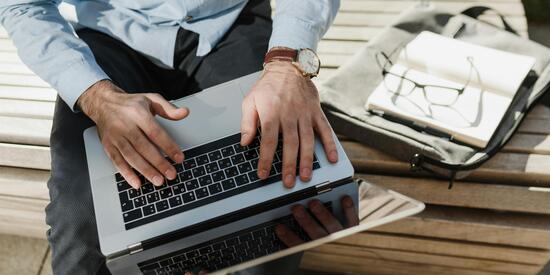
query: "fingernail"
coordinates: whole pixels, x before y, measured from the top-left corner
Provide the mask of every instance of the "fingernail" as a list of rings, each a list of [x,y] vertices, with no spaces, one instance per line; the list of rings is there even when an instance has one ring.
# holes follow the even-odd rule
[[[183,162],[183,154],[175,154],[173,157],[174,161],[177,161],[175,162],[179,163]]]
[[[337,162],[338,160],[338,153],[335,151],[331,151],[329,154],[329,160],[332,162]]]
[[[258,176],[263,179],[266,178],[268,173],[266,169],[262,169],[258,171]]]
[[[292,185],[294,180],[294,176],[290,174],[289,174],[285,176],[284,183],[287,185]]]
[[[242,146],[245,140],[248,136],[248,134],[246,133],[242,133],[241,137],[241,141],[240,142]]]
[[[300,174],[305,178],[308,179],[311,177],[311,169],[307,167],[304,168],[303,167]]]
[[[171,169],[167,169],[164,174],[165,174],[166,178],[170,179],[170,180],[174,179],[176,174],[175,170]]]
[[[133,179],[130,179],[131,185],[135,187],[134,188],[138,189],[140,186],[141,185],[139,180],[135,178],[131,178]]]
[[[156,186],[157,185],[159,186],[163,184],[164,182],[162,178],[159,176],[157,175],[153,177],[153,184],[154,182]]]

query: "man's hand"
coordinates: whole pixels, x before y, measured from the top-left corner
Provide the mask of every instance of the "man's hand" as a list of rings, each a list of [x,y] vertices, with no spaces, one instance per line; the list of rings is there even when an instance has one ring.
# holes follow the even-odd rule
[[[294,217],[307,234],[313,240],[327,236],[327,235],[344,229],[344,227],[332,214],[329,210],[325,208],[319,200],[311,200],[308,205],[309,208],[315,217],[321,224],[321,225],[310,215],[302,205],[296,205],[292,207],[292,212]],[[295,246],[304,243],[304,240],[300,239],[297,234],[292,231],[287,227],[279,223],[276,228],[276,233],[279,239],[288,247]],[[342,207],[347,221],[346,227],[351,227],[359,224],[358,214],[355,210],[353,201],[349,196],[345,196],[341,200]]]
[[[321,108],[317,89],[309,78],[304,77],[292,63],[281,61],[275,61],[267,64],[261,77],[244,100],[242,105],[241,140],[241,145],[245,146],[252,142],[258,126],[261,126],[261,133],[260,156],[258,166],[258,177],[265,180],[269,175],[278,141],[279,131],[283,134],[283,169],[282,173],[284,185],[289,188],[295,185],[297,158],[299,153],[300,161],[299,173],[301,180],[307,181],[311,180],[314,148],[314,132],[320,137],[329,160],[334,163],[338,160],[338,156],[336,147],[329,124]]]
[[[164,183],[164,178],[173,179],[177,176],[174,167],[161,155],[162,151],[175,162],[182,162],[184,157],[179,147],[161,126],[155,121],[154,116],[159,115],[167,119],[178,120],[185,118],[189,112],[186,108],[178,108],[164,99],[161,95],[152,93],[140,94],[128,94],[108,80],[98,82],[89,88],[78,100],[78,105],[82,111],[96,123],[101,141],[107,154],[120,173],[132,187],[139,188],[141,183],[133,168],[143,175],[155,185],[159,186]]]

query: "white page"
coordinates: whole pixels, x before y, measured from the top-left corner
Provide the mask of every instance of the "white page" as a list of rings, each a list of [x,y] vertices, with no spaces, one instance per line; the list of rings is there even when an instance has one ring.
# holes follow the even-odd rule
[[[470,83],[474,86],[481,87],[494,93],[503,93],[512,98],[535,63],[535,58],[501,51],[464,42],[446,37],[430,32],[424,31],[411,41],[401,53],[397,62],[405,66],[445,79],[452,80],[463,83],[467,81],[471,67],[468,57],[475,67]]]

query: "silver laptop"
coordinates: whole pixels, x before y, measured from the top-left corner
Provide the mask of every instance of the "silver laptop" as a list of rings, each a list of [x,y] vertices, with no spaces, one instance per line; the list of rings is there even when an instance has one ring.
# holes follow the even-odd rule
[[[301,182],[298,177],[294,188],[288,189],[282,185],[280,173],[280,150],[277,154],[270,177],[266,180],[259,180],[256,175],[257,160],[259,151],[259,137],[248,147],[240,147],[241,101],[260,75],[255,73],[216,86],[173,102],[179,106],[190,108],[190,115],[183,120],[176,122],[158,118],[159,122],[176,141],[187,158],[182,164],[174,164],[179,175],[176,180],[167,182],[160,188],[145,182],[139,190],[132,189],[117,172],[104,152],[95,127],[91,127],[84,132],[84,138],[101,251],[107,257],[109,269],[116,274],[134,274],[148,271],[158,263],[152,261],[175,250],[187,249],[258,226],[268,226],[290,218],[290,205],[318,197],[338,214],[339,200],[346,193],[357,201],[357,186],[350,183],[354,171],[340,144],[336,141],[339,157],[337,164],[331,164],[325,156],[321,142],[316,138],[314,169],[310,182]],[[214,266],[207,266],[212,271],[250,260],[248,257]],[[213,253],[214,247],[208,246],[199,257],[206,253],[206,257],[193,259],[194,264]],[[273,247],[274,251],[281,247]]]

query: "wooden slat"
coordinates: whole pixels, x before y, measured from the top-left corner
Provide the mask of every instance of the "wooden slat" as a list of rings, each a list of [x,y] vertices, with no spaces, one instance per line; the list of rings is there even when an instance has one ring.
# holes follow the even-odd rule
[[[44,209],[48,202],[47,200],[37,199],[32,199],[0,195],[0,224],[4,225],[0,227],[0,234],[7,234],[40,238],[45,238],[45,233],[48,227],[45,223],[45,216]],[[11,226],[3,226],[8,224]]]
[[[24,87],[20,86],[9,86],[0,84],[0,98],[7,99],[19,99],[23,100],[44,101],[55,101],[57,96],[56,91],[51,88]]]
[[[550,188],[542,189],[531,189],[525,186],[518,186],[487,184],[467,182],[455,182],[452,190],[448,190],[448,182],[439,180],[419,178],[396,177],[373,175],[358,174],[356,176],[364,179],[373,184],[393,190],[423,202],[431,204],[488,209],[546,214],[550,215]]]
[[[313,252],[306,252],[302,259],[301,266],[302,269],[324,272],[343,273],[341,272],[356,274],[380,274],[397,275],[401,274],[406,275],[418,274],[427,275],[439,275],[443,274],[450,275],[500,275],[503,273],[498,273],[458,268],[443,267],[441,266],[402,262],[397,259],[386,259],[382,260],[357,257],[353,257]]]
[[[433,238],[421,238],[414,236],[365,232],[364,233],[356,234],[334,242],[336,243],[367,247],[405,251],[414,252],[479,259],[484,259],[514,263],[521,263],[535,265],[542,265],[546,263],[550,257],[550,251],[544,250],[485,244],[481,244],[474,242],[457,241]]]
[[[52,123],[51,119],[36,119],[30,118],[4,117],[0,116],[0,143],[9,143],[35,145],[49,146],[49,140]]]
[[[380,232],[436,238],[511,246],[537,249],[550,250],[550,217],[546,215],[522,214],[510,212],[499,212],[487,210],[446,207],[427,205],[426,210],[415,216],[406,218],[389,224],[374,228],[373,232]]]
[[[540,265],[524,264],[473,258],[467,258],[463,257],[439,255],[431,253],[426,253],[402,251],[341,244],[328,244],[312,249],[311,251],[333,255],[337,255],[349,257],[354,257],[364,259],[376,259],[383,260],[390,259],[402,262],[408,262],[412,264],[419,264],[432,265],[444,267],[459,268],[500,273],[525,274],[536,274],[540,269]]]
[[[14,197],[34,199],[49,200],[48,187],[47,189],[46,183],[50,175],[50,171],[5,167],[0,167],[0,196],[4,196],[6,197],[10,196]],[[39,211],[43,213],[43,210]]]
[[[46,88],[50,87],[49,85],[37,76],[33,75],[15,74],[0,74],[0,85],[24,86],[33,87],[41,87]]]
[[[5,166],[26,168],[48,170],[50,169],[50,154],[49,147],[13,144],[0,143],[0,162],[0,166]]]
[[[546,167],[550,160],[550,155],[508,153],[500,152],[473,172],[465,179],[473,181],[489,182],[511,184],[525,185],[550,186],[550,170]],[[349,158],[358,172],[369,173],[373,172],[382,174],[386,173],[392,175],[411,175],[409,164],[398,160],[391,156],[378,150],[363,145],[355,142],[343,141],[342,143]]]
[[[0,99],[0,116],[11,117],[38,118],[36,119],[52,119],[54,110],[54,102],[40,101],[14,100],[16,99]]]

